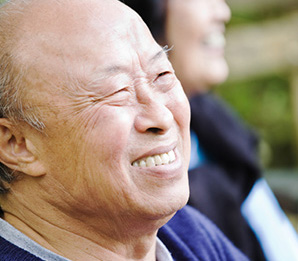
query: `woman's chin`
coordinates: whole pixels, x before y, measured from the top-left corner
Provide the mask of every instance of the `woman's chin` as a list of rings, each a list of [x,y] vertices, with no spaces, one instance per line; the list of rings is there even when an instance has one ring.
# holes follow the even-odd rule
[[[211,65],[207,67],[210,68],[207,73],[207,71],[206,70],[205,79],[206,84],[210,86],[211,87],[221,84],[227,80],[229,73],[229,69],[227,64],[224,60],[224,62],[214,63]]]

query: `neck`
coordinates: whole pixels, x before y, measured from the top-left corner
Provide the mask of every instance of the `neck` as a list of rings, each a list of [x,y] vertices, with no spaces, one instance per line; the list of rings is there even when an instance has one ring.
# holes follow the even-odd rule
[[[29,186],[23,186],[18,190],[16,182],[13,192],[6,195],[5,198],[1,198],[4,214],[4,219],[17,229],[42,246],[51,251],[72,260],[155,260],[156,237],[158,229],[168,221],[172,216],[168,214],[160,215],[149,215],[145,213],[133,211],[130,213],[116,209],[111,210],[111,206],[102,207],[90,206],[79,201],[75,201],[72,196],[66,193],[60,194],[54,191],[50,191],[43,189],[33,189],[35,182]],[[38,197],[34,192],[32,197],[32,191],[39,191]],[[104,210],[110,208],[108,211]],[[52,196],[56,193],[55,197]]]
[[[63,222],[65,225],[59,225],[51,223],[43,219],[36,219],[33,221],[30,217],[25,221],[16,216],[9,213],[5,213],[4,218],[6,221],[43,247],[51,251],[71,260],[86,260],[90,261],[101,260],[155,260],[156,238],[157,230],[152,233],[142,234],[144,235],[136,237],[134,236],[130,237],[128,232],[121,240],[117,240],[117,236],[113,238],[94,230],[92,226],[83,226],[79,221],[68,223]]]

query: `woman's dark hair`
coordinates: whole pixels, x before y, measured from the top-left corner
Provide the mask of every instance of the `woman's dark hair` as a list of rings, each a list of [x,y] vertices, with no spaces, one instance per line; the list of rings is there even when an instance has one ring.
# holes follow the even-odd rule
[[[166,18],[167,0],[121,0],[122,2],[137,12],[148,26],[154,38],[160,43],[165,41],[165,30]]]

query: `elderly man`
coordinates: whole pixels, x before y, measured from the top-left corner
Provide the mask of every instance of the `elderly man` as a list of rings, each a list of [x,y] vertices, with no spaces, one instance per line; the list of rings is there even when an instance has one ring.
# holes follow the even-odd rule
[[[4,5],[0,10],[0,90],[1,94],[0,145],[1,181],[0,260],[174,260],[246,260],[244,256],[233,247],[217,229],[198,213],[188,208],[182,208],[188,200],[187,170],[189,157],[189,108],[187,100],[167,58],[165,49],[156,44],[149,31],[139,17],[126,6],[115,0],[15,0]],[[166,225],[177,211],[176,216]]]

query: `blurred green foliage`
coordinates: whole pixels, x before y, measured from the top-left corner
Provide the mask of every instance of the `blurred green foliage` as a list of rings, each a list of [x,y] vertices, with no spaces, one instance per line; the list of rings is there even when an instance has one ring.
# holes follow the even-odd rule
[[[263,1],[264,3],[258,5],[253,8],[246,8],[242,6],[236,5],[233,3],[238,0],[230,0],[226,0],[230,7],[232,14],[231,19],[227,26],[232,26],[238,24],[245,24],[258,23],[258,22],[270,19],[275,19],[286,14],[298,9],[298,0],[286,1],[281,0],[272,2],[264,0],[258,0],[261,2]]]
[[[295,142],[295,132],[293,118],[293,110],[289,76],[286,72],[280,72],[280,74],[274,74],[260,78],[237,82],[227,82],[218,87],[215,92],[230,104],[248,124],[256,130],[261,139],[260,153],[262,161],[266,169],[279,168],[297,168],[298,164],[297,153],[297,148]],[[258,26],[258,24],[266,20],[272,20],[288,14],[295,10],[298,10],[298,1],[287,1],[291,4],[269,5],[265,8],[253,9],[238,8],[237,10],[231,4],[232,16],[231,20],[226,27],[237,26],[243,24],[249,24]]]
[[[225,99],[239,114],[244,120],[256,130],[262,140],[261,155],[266,168],[291,168],[296,166],[293,119],[289,83],[286,76],[271,75],[273,76],[260,79],[249,80],[245,82],[229,83],[228,82],[216,89],[216,93]]]

